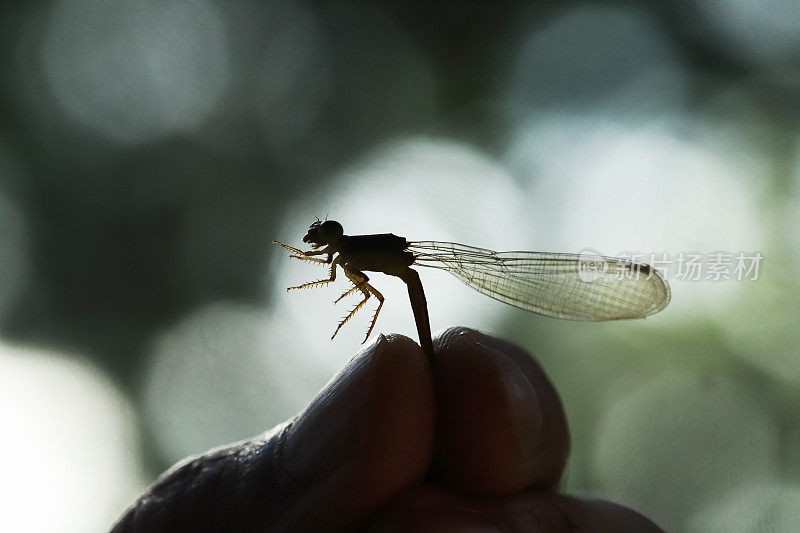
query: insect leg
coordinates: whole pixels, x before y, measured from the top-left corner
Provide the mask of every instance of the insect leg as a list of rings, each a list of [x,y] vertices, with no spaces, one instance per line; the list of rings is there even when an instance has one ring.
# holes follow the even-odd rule
[[[298,254],[303,254],[304,252],[303,251],[275,240],[272,242],[281,246]]]
[[[331,265],[331,269],[330,278],[325,280],[321,280],[305,283],[301,285],[287,288],[287,291],[295,289],[306,288],[312,286],[330,283],[335,281],[336,275],[336,267],[339,261],[337,256],[337,259],[332,261]]]
[[[328,259],[323,259],[304,256],[292,255],[288,257],[304,260],[316,262],[321,263],[330,263],[331,261],[332,256],[329,255]]]
[[[291,255],[288,257],[324,263],[331,263],[333,255],[329,250],[329,246],[319,250],[314,250],[304,251],[285,244],[278,241],[273,241],[274,244],[277,244],[285,248],[294,252],[300,255]],[[318,259],[309,257],[309,256],[320,255],[323,254],[328,254],[327,260]]]
[[[344,293],[338,298],[334,301],[334,304],[337,303],[346,296],[358,289],[358,286],[355,286],[353,287]]]
[[[372,332],[378,317],[378,315],[384,302],[384,297],[379,291],[369,284],[365,283],[366,287],[379,301],[379,305],[375,312],[368,330],[364,340],[362,344],[366,342]]]
[[[343,267],[345,275],[356,285],[356,289],[360,290],[364,295],[364,299],[352,309],[348,315],[339,323],[331,339],[333,339],[344,324],[366,303],[370,296],[369,286],[367,282],[369,278],[364,273],[357,270],[349,270],[345,267]],[[352,290],[347,293],[344,294],[349,294]]]

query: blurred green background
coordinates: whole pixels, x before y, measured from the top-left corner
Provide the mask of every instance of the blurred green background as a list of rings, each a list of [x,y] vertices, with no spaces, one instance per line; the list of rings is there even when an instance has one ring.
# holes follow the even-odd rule
[[[343,310],[330,304],[346,285],[288,295],[283,288],[325,275],[318,265],[290,262],[271,239],[296,244],[315,216],[338,219],[349,233],[393,232],[413,240],[449,240],[495,249],[669,254],[762,254],[758,280],[683,281],[673,264],[667,266],[674,301],[663,313],[643,321],[600,324],[566,323],[521,312],[476,294],[442,272],[423,272],[433,330],[463,324],[504,336],[526,346],[544,364],[564,399],[575,441],[563,488],[632,506],[671,531],[794,531],[800,518],[800,299],[800,141],[800,4],[788,0],[647,2],[362,3],[102,0],[4,3],[0,6],[0,417],[1,530],[79,532],[105,529],[162,469],[184,456],[261,432],[297,412],[358,349],[369,318],[367,311],[328,341]],[[372,279],[388,299],[375,330],[416,335],[402,281],[378,275]]]

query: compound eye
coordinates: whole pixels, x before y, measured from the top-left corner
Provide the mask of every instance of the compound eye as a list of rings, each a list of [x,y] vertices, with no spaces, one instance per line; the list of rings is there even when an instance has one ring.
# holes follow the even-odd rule
[[[332,242],[340,238],[343,234],[343,228],[341,224],[332,220],[328,220],[321,223],[319,230],[320,234],[326,242]]]

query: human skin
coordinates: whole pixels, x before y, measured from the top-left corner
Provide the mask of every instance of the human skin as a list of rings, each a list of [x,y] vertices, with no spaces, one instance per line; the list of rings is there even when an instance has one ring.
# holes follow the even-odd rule
[[[170,469],[130,507],[114,528],[113,532],[236,531],[423,531],[645,532],[662,530],[639,513],[613,503],[560,494],[556,488],[570,450],[566,418],[557,393],[536,361],[520,348],[504,340],[464,328],[450,328],[434,338],[435,360],[432,368],[418,344],[400,335],[381,336],[353,358],[298,416],[262,435],[190,458]]]

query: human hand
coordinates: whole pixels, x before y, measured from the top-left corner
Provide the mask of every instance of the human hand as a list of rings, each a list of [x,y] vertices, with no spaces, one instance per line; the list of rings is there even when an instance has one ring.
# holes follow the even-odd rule
[[[365,528],[372,531],[582,531],[645,532],[662,530],[638,513],[612,503],[557,494],[556,487],[568,455],[569,441],[567,424],[559,398],[540,367],[525,351],[503,340],[463,328],[451,328],[434,339],[436,358],[433,370],[419,346],[405,336],[382,336],[349,362],[297,417],[265,434],[184,461],[163,475],[124,515],[113,531],[117,533],[140,531],[339,531]]]

